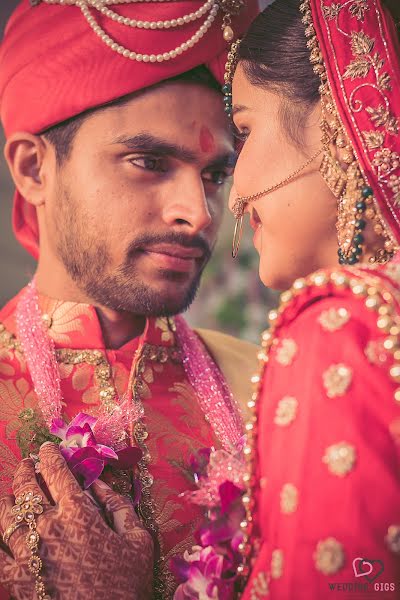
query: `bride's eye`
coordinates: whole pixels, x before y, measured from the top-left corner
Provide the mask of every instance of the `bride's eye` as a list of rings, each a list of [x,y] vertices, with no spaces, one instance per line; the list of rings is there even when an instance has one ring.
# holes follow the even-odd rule
[[[243,144],[247,139],[250,133],[248,129],[246,128],[240,128],[240,129],[235,125],[233,125],[233,133],[235,138]]]

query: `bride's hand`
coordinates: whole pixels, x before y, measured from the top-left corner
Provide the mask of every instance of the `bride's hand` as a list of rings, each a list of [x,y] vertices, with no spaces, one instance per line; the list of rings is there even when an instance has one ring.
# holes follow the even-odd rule
[[[146,600],[152,597],[153,544],[150,534],[142,527],[130,501],[114,492],[104,482],[96,482],[91,489],[98,504],[83,491],[65,463],[57,445],[45,444],[40,451],[40,471],[51,497],[49,501],[38,484],[33,463],[30,459],[23,460],[16,470],[13,486],[14,496],[8,496],[0,500],[0,528],[2,535],[16,521],[11,511],[16,498],[27,492],[42,496],[43,513],[36,516],[37,530],[40,540],[38,553],[43,561],[42,576],[46,591],[52,600],[93,599],[99,600],[134,598],[138,600]],[[28,563],[31,554],[26,542],[29,527],[25,524],[18,527],[10,536],[7,547],[0,544],[0,582],[16,600],[36,598],[34,576],[29,572]]]

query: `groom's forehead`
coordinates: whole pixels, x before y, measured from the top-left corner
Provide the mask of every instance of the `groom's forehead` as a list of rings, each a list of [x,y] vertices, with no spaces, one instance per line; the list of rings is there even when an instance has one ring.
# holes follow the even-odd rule
[[[195,150],[207,154],[225,154],[233,151],[233,137],[231,127],[223,108],[222,96],[212,90],[198,86],[181,86],[173,85],[160,90],[155,90],[139,95],[120,104],[97,111],[84,122],[81,139],[83,144],[88,139],[96,140],[103,145],[124,145],[128,150],[157,151],[161,154],[170,154],[189,162],[194,160],[193,154]]]

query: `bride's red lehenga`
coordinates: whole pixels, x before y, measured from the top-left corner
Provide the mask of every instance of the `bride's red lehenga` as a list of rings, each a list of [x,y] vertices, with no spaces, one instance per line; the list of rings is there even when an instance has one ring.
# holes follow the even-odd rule
[[[358,598],[400,599],[400,262],[395,258],[386,265],[342,267],[313,274],[295,282],[291,290],[283,294],[280,308],[270,314],[271,327],[263,336],[260,379],[250,408],[254,404],[248,451],[250,471],[249,488],[245,499],[248,541],[245,550],[249,578],[241,600],[320,600]],[[373,193],[380,215],[397,243],[400,239],[400,51],[394,23],[378,0],[341,1],[313,0],[304,2],[302,6],[309,44],[316,57],[320,49],[320,75],[327,74],[335,108],[351,142],[365,181]]]

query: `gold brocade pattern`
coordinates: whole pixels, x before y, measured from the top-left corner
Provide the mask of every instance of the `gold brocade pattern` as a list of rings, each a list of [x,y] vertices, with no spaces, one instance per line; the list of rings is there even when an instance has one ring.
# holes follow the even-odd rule
[[[70,302],[65,302],[41,296],[39,300],[40,307],[42,314],[42,320],[47,327],[51,336],[56,343],[60,345],[69,345],[72,337],[78,333],[84,337],[85,331],[85,326],[89,320],[93,322],[95,316],[89,305]]]
[[[65,317],[66,335],[75,347],[56,347],[65,406],[65,415],[70,418],[81,411],[96,415],[101,405],[112,410],[116,396],[120,397],[127,391],[129,371],[135,351],[137,372],[133,382],[135,400],[143,405],[144,416],[133,432],[136,443],[142,446],[147,470],[141,472],[142,486],[146,489],[147,505],[142,503],[141,514],[146,516],[146,524],[157,534],[162,556],[157,565],[154,600],[170,600],[177,585],[169,569],[170,559],[190,549],[195,542],[194,531],[199,527],[202,516],[201,510],[185,503],[179,495],[190,486],[186,473],[190,455],[202,447],[219,446],[199,406],[193,389],[188,382],[183,368],[180,350],[174,344],[174,323],[172,319],[154,319],[143,334],[143,343],[138,354],[139,339],[135,344],[130,342],[120,350],[106,350],[93,307],[83,305],[82,320],[89,330],[73,318]],[[9,493],[13,474],[21,456],[16,448],[15,431],[23,414],[28,416],[38,406],[18,340],[3,324],[0,328],[0,437],[0,494]],[[58,317],[63,314],[61,305],[54,311],[48,302],[46,325],[57,333],[59,339],[64,339],[63,327],[59,326]],[[87,340],[92,344],[90,349],[78,349]],[[5,325],[14,327],[10,317]]]
[[[8,445],[1,441],[0,442],[0,497],[9,494],[11,492],[10,488],[11,482],[20,459],[17,455],[12,452]]]

